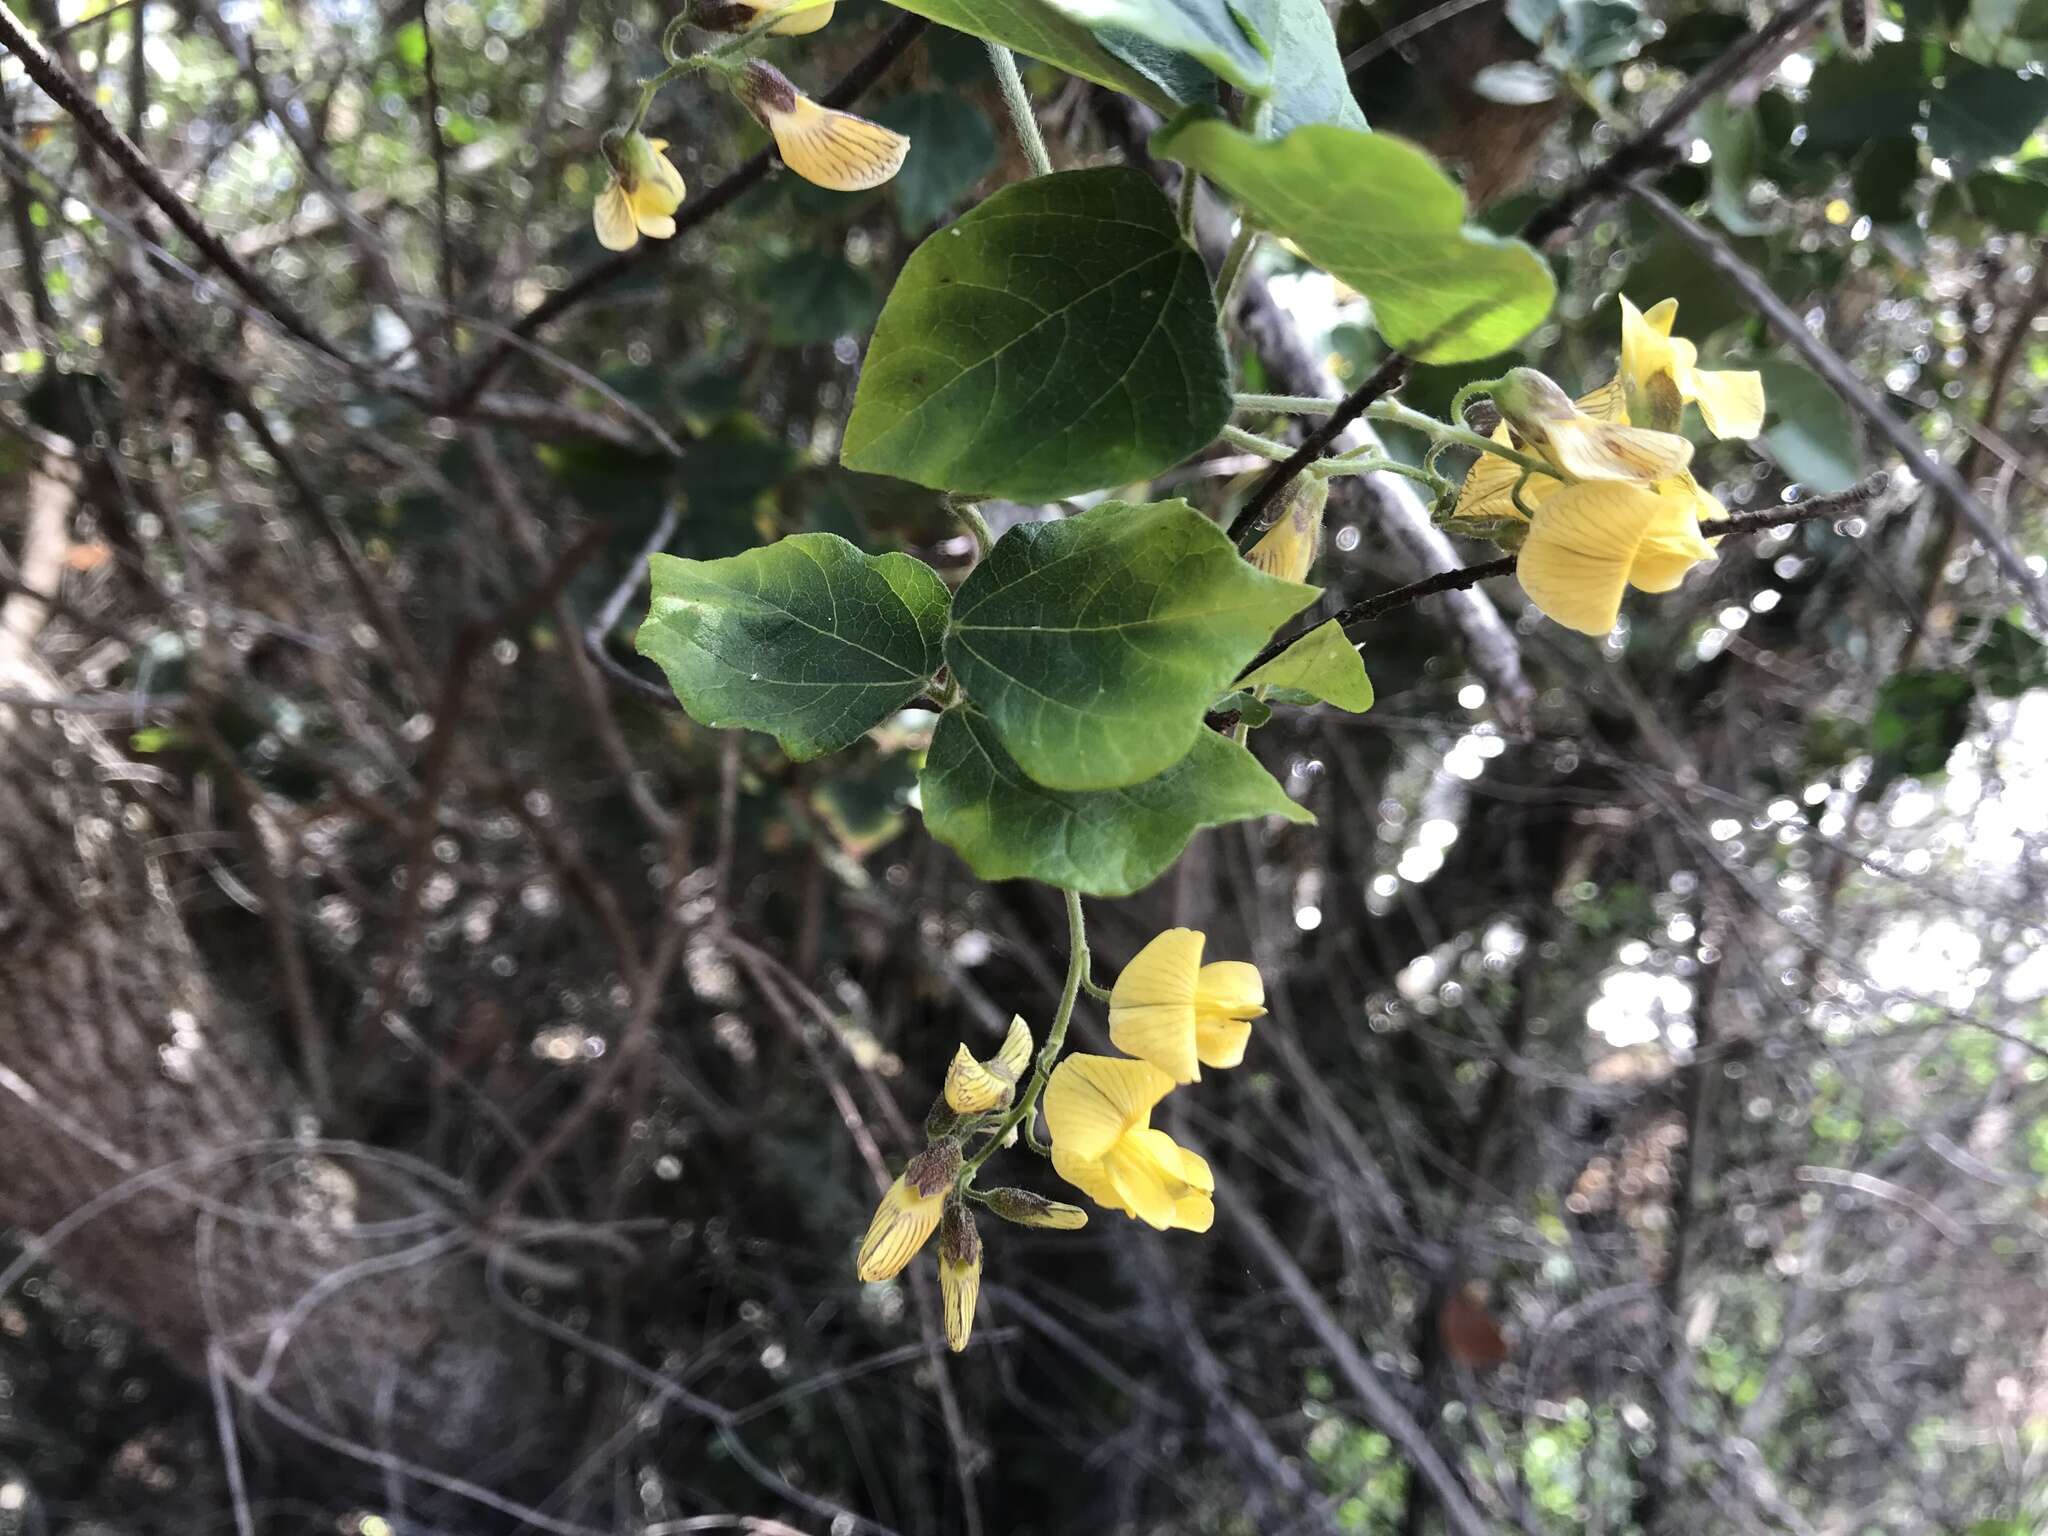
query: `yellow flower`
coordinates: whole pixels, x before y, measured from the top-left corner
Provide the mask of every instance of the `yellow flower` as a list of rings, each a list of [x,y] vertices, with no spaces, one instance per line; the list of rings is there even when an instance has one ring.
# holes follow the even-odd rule
[[[1020,1188],[1003,1187],[986,1191],[981,1198],[989,1209],[1004,1220],[1029,1227],[1063,1230],[1076,1230],[1087,1225],[1087,1213],[1077,1206],[1051,1200]]]
[[[1250,1021],[1264,1015],[1262,979],[1250,963],[1226,961],[1201,964],[1205,934],[1177,927],[1159,934],[1132,959],[1113,987],[1109,1002],[1111,1041],[1118,1049],[1152,1064],[1175,1083],[1195,1082],[1200,1076],[1198,1063],[1219,1068],[1235,1067],[1242,1061],[1251,1031]]]
[[[947,1198],[960,1171],[962,1160],[959,1143],[949,1140],[936,1143],[914,1157],[885,1194],[858,1251],[857,1273],[862,1282],[884,1281],[900,1273],[937,1227]]]
[[[1626,587],[1659,594],[1674,589],[1694,563],[1714,558],[1712,549],[1699,530],[1700,498],[1718,508],[1686,475],[1653,488],[1594,482],[1559,486],[1540,501],[1517,556],[1517,576],[1531,601],[1554,621],[1589,635],[1604,636],[1614,628]]]
[[[989,1111],[1009,1102],[1028,1065],[1033,1043],[1030,1030],[1021,1017],[1013,1017],[1008,1033],[999,1052],[987,1062],[978,1061],[963,1042],[948,1068],[943,1091],[947,1106],[960,1115]]]
[[[1283,514],[1247,553],[1247,558],[1258,569],[1281,580],[1302,582],[1315,559],[1329,490],[1327,481],[1317,475],[1298,476]]]
[[[1505,424],[1527,446],[1555,468],[1565,480],[1651,483],[1684,472],[1693,457],[1690,442],[1672,432],[1647,430],[1587,413],[1544,375],[1530,368],[1512,369],[1491,394]]]
[[[717,3],[700,6],[691,16],[694,23],[709,30],[734,32],[750,30],[763,17],[780,10],[789,12],[764,30],[769,34],[779,36],[809,35],[823,28],[832,18],[836,0],[817,0],[792,10],[793,0],[717,0]]]
[[[1159,1230],[1207,1231],[1214,1221],[1213,1176],[1207,1162],[1148,1125],[1151,1110],[1173,1087],[1172,1079],[1149,1063],[1076,1053],[1055,1067],[1043,1100],[1056,1172],[1104,1208],[1121,1211]]]
[[[631,250],[641,235],[666,239],[675,234],[674,212],[687,195],[683,179],[664,153],[668,141],[647,138],[635,131],[618,140],[610,180],[597,199],[594,210],[595,231],[602,246],[615,251]]]
[[[941,1227],[938,1266],[943,1310],[949,1347],[955,1354],[964,1350],[969,1342],[977,1304],[983,1253],[982,1244],[974,1220],[959,1201],[947,1205]]]
[[[853,191],[874,187],[890,180],[900,168],[911,144],[908,138],[869,120],[822,106],[797,90],[779,70],[757,60],[748,63],[738,90],[744,104],[769,129],[785,164],[805,179],[830,190]]]
[[[1623,295],[1620,383],[1628,420],[1642,426],[1676,430],[1685,403],[1698,403],[1705,426],[1717,438],[1754,438],[1762,429],[1765,400],[1760,373],[1753,371],[1716,371],[1697,368],[1697,347],[1689,340],[1671,335],[1677,309],[1676,301],[1668,298],[1643,313]]]

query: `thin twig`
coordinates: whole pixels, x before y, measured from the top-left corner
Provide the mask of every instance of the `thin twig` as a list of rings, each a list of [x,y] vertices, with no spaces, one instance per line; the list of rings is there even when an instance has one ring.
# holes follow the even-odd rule
[[[1298,629],[1275,639],[1247,664],[1239,675],[1240,680],[1277,656],[1314,629],[1333,620],[1348,632],[1428,596],[1471,587],[1515,572],[1516,556],[1505,557],[1439,573],[1359,602],[1325,618],[1313,618]],[[1874,476],[1847,492],[1789,506],[1739,513],[1704,525],[1703,531],[1715,538],[1745,537],[1778,527],[1840,516],[1875,499],[1888,484],[1885,476]]]
[[[1229,535],[1241,544],[1270,524],[1269,513],[1290,482],[1326,451],[1367,408],[1403,385],[1411,365],[1406,355],[1395,353],[1388,356],[1302,443],[1286,460],[1265,474],[1229,528]]]
[[[1911,425],[1889,409],[1839,355],[1811,333],[1800,317],[1734,249],[1638,176],[1628,180],[1628,191],[1749,299],[1779,335],[1834,391],[1903,455],[1913,475],[1934,488],[2018,587],[2037,623],[2048,629],[2048,590],[2004,535],[1957,471],[1932,453]]]

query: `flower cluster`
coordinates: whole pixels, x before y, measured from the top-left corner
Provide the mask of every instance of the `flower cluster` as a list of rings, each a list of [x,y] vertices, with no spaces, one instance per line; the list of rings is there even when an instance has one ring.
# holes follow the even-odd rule
[[[629,128],[607,134],[602,143],[610,174],[594,205],[594,226],[600,243],[612,251],[630,250],[642,236],[666,240],[676,232],[675,213],[687,194],[683,179],[664,153],[668,141],[643,135],[641,125],[659,84],[699,66],[718,69],[743,105],[768,129],[785,164],[803,178],[833,191],[865,190],[890,180],[901,167],[910,147],[910,139],[868,119],[821,105],[795,87],[783,73],[758,60],[728,58],[730,49],[757,35],[796,36],[814,33],[830,22],[836,0],[712,0],[687,17],[704,29],[741,34],[731,45],[686,59],[673,58],[669,71],[644,85],[641,103]],[[681,18],[670,27],[671,35],[680,30]]]
[[[883,1281],[900,1273],[936,1230],[939,1235],[939,1276],[948,1343],[957,1352],[968,1343],[979,1292],[983,1245],[970,1206],[979,1205],[1004,1220],[1027,1226],[1071,1230],[1086,1225],[1086,1211],[1015,1187],[977,1191],[972,1184],[981,1162],[1031,1124],[1041,1096],[1054,1170],[1098,1205],[1164,1230],[1206,1231],[1214,1221],[1214,1177],[1206,1161],[1149,1124],[1153,1109],[1177,1086],[1199,1080],[1202,1067],[1229,1068],[1243,1061],[1253,1021],[1265,1013],[1262,977],[1250,963],[1203,962],[1204,934],[1178,927],[1159,934],[1131,961],[1108,994],[1111,1042],[1125,1057],[1076,1053],[1054,1063],[1065,1013],[1027,1083],[1034,1041],[1022,1018],[1014,1020],[996,1056],[981,1061],[963,1044],[957,1051],[927,1122],[929,1142],[888,1189],[861,1244],[856,1267],[862,1281]],[[970,1155],[965,1144],[974,1135],[983,1139]]]
[[[1453,516],[1461,522],[1503,525],[1518,548],[1517,576],[1537,609],[1569,628],[1601,637],[1613,630],[1626,588],[1661,594],[1677,587],[1694,564],[1714,557],[1702,524],[1727,516],[1724,508],[1690,473],[1691,443],[1677,434],[1686,404],[1697,403],[1705,426],[1716,438],[1751,438],[1761,432],[1764,406],[1761,378],[1756,372],[1701,370],[1693,343],[1671,334],[1677,306],[1669,299],[1643,313],[1623,297],[1621,364],[1614,380],[1576,401],[1534,370],[1515,369],[1492,390],[1502,417],[1495,441],[1539,458],[1546,470],[1532,473],[1510,459],[1483,454],[1467,476]]]

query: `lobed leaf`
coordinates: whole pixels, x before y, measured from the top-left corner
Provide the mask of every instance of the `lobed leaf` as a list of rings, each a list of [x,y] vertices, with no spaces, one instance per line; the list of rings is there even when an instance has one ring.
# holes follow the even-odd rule
[[[957,591],[945,646],[947,665],[1025,773],[1042,785],[1067,790],[1108,790],[1153,777],[1181,758],[1202,728],[1204,710],[1283,621],[1315,599],[1318,589],[1268,577],[1242,559],[1221,529],[1181,500],[1143,505],[1110,502],[1065,521],[1020,524],[1007,533]]]
[[[772,733],[792,760],[804,761],[847,746],[925,689],[939,665],[948,594],[931,569],[905,554],[867,555],[837,535],[809,532],[728,558],[701,562],[659,554],[652,556],[652,602],[635,647],[661,667],[678,699],[692,718],[710,727],[740,726]]]

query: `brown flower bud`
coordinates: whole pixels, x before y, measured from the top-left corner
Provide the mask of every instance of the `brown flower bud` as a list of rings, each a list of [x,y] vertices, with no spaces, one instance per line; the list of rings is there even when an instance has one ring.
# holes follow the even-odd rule
[[[1029,1227],[1072,1230],[1085,1226],[1088,1219],[1086,1211],[1076,1206],[1052,1200],[1020,1188],[1006,1187],[986,1191],[982,1200],[991,1211],[1004,1220]]]

